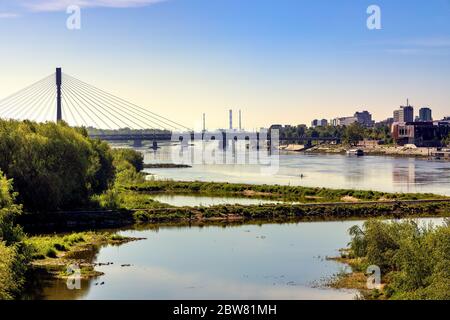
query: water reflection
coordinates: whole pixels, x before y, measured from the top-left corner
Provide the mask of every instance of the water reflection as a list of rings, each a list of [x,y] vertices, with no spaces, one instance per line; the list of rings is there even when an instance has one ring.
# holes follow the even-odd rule
[[[197,180],[242,183],[297,185],[316,187],[347,188],[374,190],[389,192],[429,192],[450,195],[450,161],[433,161],[424,159],[378,156],[350,157],[345,155],[288,153],[281,153],[279,157],[279,169],[273,174],[269,175],[261,174],[262,164],[194,164],[192,168],[174,169],[148,169],[147,171],[154,174],[156,178],[192,181]],[[146,163],[168,163],[173,162],[171,155],[173,146],[165,146],[155,151],[144,150]],[[201,151],[195,147],[190,147],[189,151],[195,154]]]
[[[343,270],[344,266],[336,262],[327,260],[326,256],[338,256],[338,249],[346,246],[349,240],[347,230],[354,224],[362,225],[362,221],[352,221],[334,222],[308,222],[280,224],[248,225],[225,227],[216,226],[194,227],[140,227],[136,229],[121,231],[123,235],[148,238],[146,240],[128,243],[121,246],[108,246],[100,249],[94,258],[95,262],[111,262],[115,264],[99,266],[95,269],[105,274],[97,279],[82,283],[82,290],[68,290],[63,281],[43,282],[38,293],[30,297],[50,299],[352,299],[357,292],[317,287],[322,281]],[[421,219],[421,221],[429,221],[442,222],[442,219]]]
[[[281,202],[279,201],[275,201],[256,199],[248,198],[226,197],[195,196],[191,195],[188,196],[184,195],[167,195],[164,194],[160,195],[150,196],[154,200],[174,206],[182,207],[183,206],[192,206],[190,207],[200,206],[229,205],[237,204],[244,205],[276,204]]]

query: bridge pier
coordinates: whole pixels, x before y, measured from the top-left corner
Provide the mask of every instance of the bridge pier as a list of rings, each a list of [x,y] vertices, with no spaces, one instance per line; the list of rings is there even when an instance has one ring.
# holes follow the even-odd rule
[[[136,139],[138,140],[134,140],[133,143],[133,147],[137,148],[141,148],[142,146],[142,140],[140,139]]]
[[[221,132],[222,136],[222,140],[218,143],[220,143],[220,148],[225,149],[223,150],[227,149],[228,145],[228,141],[226,132]]]

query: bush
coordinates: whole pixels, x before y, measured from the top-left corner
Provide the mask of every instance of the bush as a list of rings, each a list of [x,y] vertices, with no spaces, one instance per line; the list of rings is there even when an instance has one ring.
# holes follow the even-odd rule
[[[450,227],[448,223],[443,226],[434,227],[430,225],[421,227],[415,221],[395,222],[389,223],[376,220],[368,220],[364,225],[363,230],[357,231],[357,226],[351,229],[352,240],[350,244],[353,254],[358,257],[363,258],[369,264],[379,266],[387,284],[385,291],[386,296],[396,299],[450,299]]]
[[[17,249],[13,246],[6,246],[4,242],[0,242],[0,300],[10,299],[14,298],[15,293],[19,292],[22,284],[23,284],[23,280],[15,271],[15,266],[17,263]]]
[[[24,282],[24,277],[29,260],[28,248],[22,241],[24,237],[22,229],[15,224],[15,218],[21,214],[21,207],[14,204],[16,195],[12,191],[12,182],[5,177],[0,170],[0,299],[10,299],[15,297],[20,291]]]
[[[58,124],[52,123],[39,124],[28,121],[10,121],[0,120],[0,167],[8,177],[14,179],[14,185],[19,194],[18,201],[23,204],[25,209],[36,212],[76,207],[88,203],[92,194],[103,192],[113,180],[114,174],[111,151],[105,143],[89,139],[85,130],[71,128],[63,123]]]
[[[143,155],[139,152],[132,149],[113,149],[112,152],[115,167],[120,171],[124,169],[128,169],[130,164],[134,168],[136,172],[142,171],[144,167],[143,159]]]

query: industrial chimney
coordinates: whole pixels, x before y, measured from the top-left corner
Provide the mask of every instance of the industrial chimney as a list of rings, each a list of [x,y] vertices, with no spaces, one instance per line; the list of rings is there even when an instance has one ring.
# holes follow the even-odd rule
[[[205,120],[206,117],[204,112],[203,114],[203,132],[207,131],[206,130],[206,118]]]
[[[233,128],[233,120],[232,111],[230,108],[229,113],[229,129],[232,130]]]
[[[241,122],[241,110],[239,110],[239,131],[243,130],[242,129]]]

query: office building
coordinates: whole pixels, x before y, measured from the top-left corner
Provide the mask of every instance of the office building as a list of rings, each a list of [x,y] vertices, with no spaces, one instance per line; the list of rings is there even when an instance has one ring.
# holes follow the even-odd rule
[[[366,127],[371,127],[374,125],[374,121],[372,119],[372,114],[367,111],[364,111],[360,112],[356,112],[354,115],[354,117],[358,123]]]
[[[407,122],[413,122],[414,120],[414,109],[413,107],[408,105],[409,106],[401,106],[400,109],[394,111],[393,115],[394,119],[394,122],[404,123]]]
[[[429,121],[433,121],[432,116],[432,111],[431,109],[427,107],[424,107],[419,110],[419,115],[418,120],[424,122]]]

